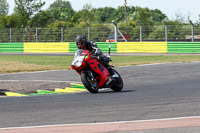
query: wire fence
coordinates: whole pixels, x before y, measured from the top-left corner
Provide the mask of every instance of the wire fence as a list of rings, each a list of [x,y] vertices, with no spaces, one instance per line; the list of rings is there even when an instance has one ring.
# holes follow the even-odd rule
[[[87,36],[88,40],[92,40],[96,42],[104,42],[109,39],[110,40],[118,41],[124,41],[122,37],[119,33],[114,30],[115,26],[113,25],[108,25],[110,26],[98,27],[73,27],[65,28],[67,27],[53,28],[4,28],[0,29],[0,43],[24,42],[74,42],[77,35],[79,34],[83,34]],[[182,41],[187,42],[200,41],[200,27],[192,25],[169,25],[149,26],[145,26],[139,25],[141,26],[129,27],[117,27],[122,34],[123,34],[125,38],[128,42],[139,41]],[[116,40],[115,39],[115,34],[117,34],[117,36]]]

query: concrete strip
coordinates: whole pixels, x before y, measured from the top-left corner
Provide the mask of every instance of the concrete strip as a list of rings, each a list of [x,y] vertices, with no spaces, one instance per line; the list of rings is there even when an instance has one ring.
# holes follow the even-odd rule
[[[130,131],[148,130],[157,129],[168,128],[187,127],[191,127],[200,126],[200,116],[192,117],[179,118],[150,120],[133,121],[117,122],[99,123],[93,124],[95,123],[85,124],[57,125],[48,126],[30,127],[7,128],[4,128],[0,129],[0,132],[7,133],[33,133],[43,132],[54,133],[64,133],[68,132],[79,133],[102,133],[111,132]]]

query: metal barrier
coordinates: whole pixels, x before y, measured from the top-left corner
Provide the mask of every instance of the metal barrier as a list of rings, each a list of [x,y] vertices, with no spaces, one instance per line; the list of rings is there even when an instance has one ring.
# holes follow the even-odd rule
[[[111,53],[200,53],[200,42],[118,42],[116,43],[111,43]],[[77,49],[75,42],[38,42],[32,43],[28,42],[30,43],[0,43],[0,53],[74,53]],[[98,47],[102,50],[103,53],[108,53],[109,51],[109,47],[110,43],[108,42],[97,42]]]
[[[74,42],[77,35],[79,34],[83,34],[87,36],[88,36],[89,40],[91,40],[97,42],[106,42],[106,39],[117,42],[124,42],[122,41],[126,40],[129,42],[133,42],[154,41],[164,41],[173,42],[177,41],[192,42],[200,41],[200,27],[196,26],[195,27],[192,23],[187,25],[167,25],[165,22],[165,25],[151,26],[147,26],[140,24],[142,25],[127,27],[122,27],[118,26],[116,31],[116,29],[115,25],[111,24],[109,24],[103,27],[90,27],[88,24],[88,27],[71,27],[49,28],[6,28],[0,29],[0,43],[24,42]]]

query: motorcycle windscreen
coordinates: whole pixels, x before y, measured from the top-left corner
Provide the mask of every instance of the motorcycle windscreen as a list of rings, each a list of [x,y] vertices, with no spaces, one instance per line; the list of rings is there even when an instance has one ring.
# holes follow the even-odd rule
[[[85,50],[83,49],[78,49],[75,53],[74,58],[75,58],[81,55],[81,53]]]

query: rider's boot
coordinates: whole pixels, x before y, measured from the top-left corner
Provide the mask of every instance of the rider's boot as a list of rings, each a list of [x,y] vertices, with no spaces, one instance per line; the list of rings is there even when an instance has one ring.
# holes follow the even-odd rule
[[[112,86],[112,84],[114,84],[116,80],[114,77],[109,77],[111,78],[107,81],[106,86]]]
[[[115,83],[116,82],[116,78],[118,78],[119,77],[117,73],[114,71],[113,71],[111,67],[109,68],[108,69],[108,70],[110,74],[110,78],[107,82],[106,85],[109,86]]]

